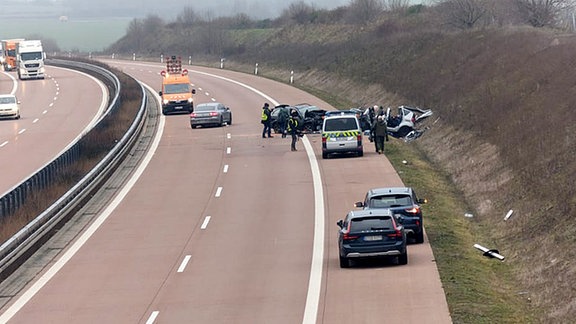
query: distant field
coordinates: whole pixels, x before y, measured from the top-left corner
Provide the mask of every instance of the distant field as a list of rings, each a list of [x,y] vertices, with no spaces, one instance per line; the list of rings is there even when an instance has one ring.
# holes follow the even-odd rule
[[[66,22],[61,22],[55,18],[15,19],[5,19],[0,19],[0,39],[17,38],[27,38],[31,35],[37,35],[54,40],[62,51],[70,51],[93,52],[102,50],[116,41],[120,38],[125,35],[127,27],[132,18],[110,18],[78,20],[71,19]]]

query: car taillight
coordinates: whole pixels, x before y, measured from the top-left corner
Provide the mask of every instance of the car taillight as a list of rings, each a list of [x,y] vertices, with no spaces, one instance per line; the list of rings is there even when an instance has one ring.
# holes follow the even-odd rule
[[[391,233],[387,235],[389,237],[396,238],[400,238],[402,237],[402,233],[398,228],[397,230],[396,228],[395,233]]]
[[[404,210],[408,213],[412,214],[416,214],[420,213],[420,208],[418,207],[414,207],[412,208],[411,208]]]
[[[351,235],[347,233],[344,233],[343,238],[344,241],[351,241],[355,240],[359,238],[359,235]]]
[[[216,116],[219,114],[216,112],[210,112],[210,116]]]
[[[197,117],[197,114],[196,113],[192,113],[191,112],[190,117]]]

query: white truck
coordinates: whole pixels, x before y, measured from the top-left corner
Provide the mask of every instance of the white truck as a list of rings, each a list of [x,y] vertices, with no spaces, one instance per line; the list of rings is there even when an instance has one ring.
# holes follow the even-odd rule
[[[24,40],[19,42],[16,51],[16,63],[19,80],[36,78],[39,79],[44,79],[45,75],[45,69],[44,64],[45,54],[40,40]]]

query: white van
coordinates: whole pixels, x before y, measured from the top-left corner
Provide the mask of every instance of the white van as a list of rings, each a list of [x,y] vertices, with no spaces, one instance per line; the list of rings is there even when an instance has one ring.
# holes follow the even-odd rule
[[[322,155],[323,159],[329,158],[329,155],[333,153],[355,153],[359,156],[363,156],[362,131],[358,120],[355,115],[345,114],[343,113],[339,115],[332,115],[327,117],[323,120],[322,133]]]

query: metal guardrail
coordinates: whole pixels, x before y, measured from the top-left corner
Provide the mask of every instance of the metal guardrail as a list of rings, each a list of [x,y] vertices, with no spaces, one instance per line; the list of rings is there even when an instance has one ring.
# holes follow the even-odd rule
[[[31,253],[32,248],[57,226],[66,216],[77,208],[107,179],[109,175],[123,159],[137,139],[144,125],[146,118],[146,92],[141,86],[143,99],[137,115],[127,132],[108,154],[78,183],[47,209],[3,244],[0,247],[0,279],[5,278],[7,273],[11,271],[17,261]],[[66,151],[29,178],[18,185],[0,198],[0,217],[8,217],[15,210],[24,204],[27,196],[36,190],[40,190],[48,186],[54,180],[60,170],[80,159],[80,151],[81,137],[76,142],[71,144]],[[112,93],[108,108],[95,124],[94,129],[109,114],[120,106],[120,95],[121,87],[119,79],[110,71],[95,65],[73,61],[51,60],[47,64],[82,70],[91,74],[95,74],[106,83]]]

